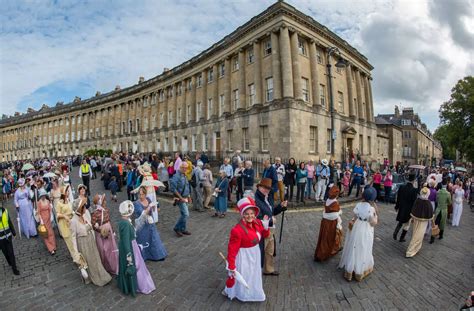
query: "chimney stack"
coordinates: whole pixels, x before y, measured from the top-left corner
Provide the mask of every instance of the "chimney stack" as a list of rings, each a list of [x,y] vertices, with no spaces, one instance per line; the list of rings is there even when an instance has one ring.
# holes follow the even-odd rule
[[[139,79],[138,84],[139,82],[139,84],[144,82],[145,80],[143,76],[140,76]]]

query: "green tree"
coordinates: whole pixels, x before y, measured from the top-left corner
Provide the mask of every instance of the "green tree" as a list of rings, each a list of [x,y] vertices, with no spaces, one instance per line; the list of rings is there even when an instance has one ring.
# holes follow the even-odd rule
[[[435,139],[439,141],[441,143],[443,150],[443,158],[446,159],[452,159],[454,160],[456,156],[456,150],[455,145],[453,142],[453,136],[448,127],[445,123],[436,129],[433,135]]]
[[[451,91],[451,98],[441,106],[440,111],[441,127],[443,127],[442,132],[446,133],[441,136],[449,139],[441,143],[446,143],[448,148],[453,148],[458,150],[462,156],[466,156],[468,161],[473,162],[474,160],[474,127],[473,123],[474,115],[474,76],[468,76],[458,82]]]

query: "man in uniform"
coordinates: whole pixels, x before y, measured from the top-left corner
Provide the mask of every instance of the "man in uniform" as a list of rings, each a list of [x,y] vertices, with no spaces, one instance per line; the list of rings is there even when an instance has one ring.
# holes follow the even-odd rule
[[[16,261],[13,248],[13,236],[16,236],[16,232],[7,209],[3,205],[2,201],[0,208],[0,247],[8,263],[12,268],[14,274],[19,275],[20,273],[16,265]]]

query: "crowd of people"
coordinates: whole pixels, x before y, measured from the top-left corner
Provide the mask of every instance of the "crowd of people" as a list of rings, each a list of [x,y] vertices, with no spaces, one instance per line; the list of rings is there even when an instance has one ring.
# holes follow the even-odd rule
[[[49,253],[54,256],[57,250],[58,236],[65,242],[72,261],[77,267],[84,282],[104,287],[116,274],[119,287],[123,293],[135,296],[137,292],[149,294],[156,288],[145,261],[164,261],[168,254],[158,231],[160,205],[158,199],[162,192],[170,192],[179,211],[179,216],[173,230],[178,238],[192,235],[187,226],[190,206],[199,213],[215,207],[211,217],[225,218],[229,204],[234,202],[242,219],[231,229],[226,260],[228,277],[222,294],[231,299],[236,298],[242,301],[265,301],[262,275],[278,276],[280,272],[275,269],[275,232],[277,228],[276,216],[286,211],[289,202],[304,204],[310,200],[323,203],[324,210],[314,256],[314,261],[325,261],[342,251],[339,265],[346,279],[361,281],[373,271],[374,263],[373,252],[374,228],[378,222],[378,201],[382,199],[389,204],[394,174],[406,174],[408,182],[400,187],[396,197],[397,225],[393,234],[393,239],[403,242],[412,224],[413,232],[405,256],[413,258],[420,250],[425,236],[433,243],[436,238],[443,239],[448,218],[453,226],[460,226],[464,200],[472,200],[474,193],[474,179],[461,172],[437,167],[430,172],[409,171],[402,167],[392,167],[386,162],[372,170],[369,164],[355,158],[341,163],[330,160],[299,162],[291,157],[285,165],[278,156],[271,162],[269,158],[262,160],[262,172],[255,171],[252,161],[244,160],[238,150],[233,156],[224,158],[223,162],[212,168],[208,157],[200,152],[193,156],[176,153],[172,157],[121,153],[102,157],[85,157],[81,159],[43,159],[32,162],[19,161],[7,164],[2,176],[2,200],[7,201],[12,198],[18,215],[16,227],[4,205],[0,210],[0,246],[15,275],[19,273],[14,254],[12,236],[19,235],[29,238],[40,235]],[[363,199],[356,204],[344,235],[339,198],[351,195],[355,187],[355,196]],[[117,193],[126,190],[128,200],[120,203],[119,210],[121,218],[116,227],[112,223],[107,202],[118,202]],[[100,178],[109,195],[100,192],[91,196],[90,180]],[[76,186],[72,184],[71,174],[77,174],[83,183]],[[73,163],[79,163],[78,170],[74,171]]]

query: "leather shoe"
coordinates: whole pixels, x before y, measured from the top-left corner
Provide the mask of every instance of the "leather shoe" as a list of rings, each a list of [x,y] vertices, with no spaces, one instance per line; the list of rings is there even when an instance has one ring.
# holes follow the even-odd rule
[[[179,231],[176,229],[174,229],[174,230],[178,237],[183,237],[183,233]]]
[[[18,269],[14,268],[13,271],[14,274],[16,275],[20,275],[20,273]]]
[[[184,235],[191,235],[191,233],[190,232],[186,230],[187,231],[184,231],[180,232]]]
[[[274,272],[268,273],[264,272],[263,274],[265,275],[274,276],[278,276],[279,274],[279,272],[277,271],[272,271]]]

